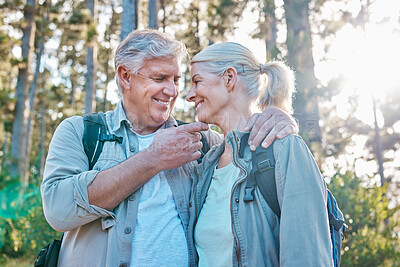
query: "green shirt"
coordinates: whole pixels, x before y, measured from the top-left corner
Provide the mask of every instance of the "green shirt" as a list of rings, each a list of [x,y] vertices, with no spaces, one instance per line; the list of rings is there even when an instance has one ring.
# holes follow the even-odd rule
[[[239,170],[232,163],[222,168],[215,169],[206,200],[199,216],[199,219],[195,229],[195,244],[199,257],[199,266],[232,266],[232,262],[233,244],[234,240],[231,226],[230,199],[232,187],[238,176]]]

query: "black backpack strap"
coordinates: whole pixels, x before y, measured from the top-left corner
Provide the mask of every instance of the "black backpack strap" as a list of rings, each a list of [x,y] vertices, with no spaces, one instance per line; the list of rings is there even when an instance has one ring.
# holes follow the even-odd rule
[[[201,136],[201,141],[203,145],[200,151],[201,155],[199,159],[197,159],[197,160],[199,164],[201,163],[204,156],[210,149],[210,147],[206,137],[205,138],[205,134],[203,132],[199,132]],[[188,124],[187,122],[179,121],[181,120],[176,120],[178,124],[178,126],[185,125],[183,124]]]
[[[83,143],[84,149],[89,161],[89,170],[92,170],[100,155],[102,151],[103,147],[105,141],[114,141],[122,143],[123,138],[113,135],[107,134],[107,129],[105,117],[105,114],[101,112],[95,113],[87,114],[83,115],[84,129],[83,139]]]
[[[273,151],[273,145],[271,144],[268,148],[264,148],[260,146],[252,153],[252,169],[250,173],[246,183],[244,201],[247,202],[254,200],[254,194],[255,186],[257,185],[262,195],[270,207],[276,215],[280,218],[281,211],[278,200],[277,193],[275,177],[275,161]]]

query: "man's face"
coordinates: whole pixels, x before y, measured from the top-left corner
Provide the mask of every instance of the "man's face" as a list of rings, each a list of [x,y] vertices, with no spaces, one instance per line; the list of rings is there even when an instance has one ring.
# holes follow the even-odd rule
[[[175,58],[162,58],[158,59],[145,60],[143,67],[139,70],[138,74],[129,74],[129,88],[124,88],[123,95],[123,100],[124,108],[129,120],[133,123],[134,129],[140,133],[145,134],[153,132],[161,126],[169,117],[171,113],[178,95],[180,74],[179,61]]]

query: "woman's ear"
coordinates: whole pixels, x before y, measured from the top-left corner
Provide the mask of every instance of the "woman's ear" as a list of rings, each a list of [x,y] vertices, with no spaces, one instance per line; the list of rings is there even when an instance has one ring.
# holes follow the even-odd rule
[[[228,92],[230,92],[233,90],[237,80],[237,72],[235,68],[233,67],[228,67],[224,73],[223,77],[224,79],[224,83],[227,88]]]
[[[120,83],[124,90],[129,90],[130,88],[130,84],[131,74],[128,70],[124,65],[119,65],[117,69],[117,73]]]

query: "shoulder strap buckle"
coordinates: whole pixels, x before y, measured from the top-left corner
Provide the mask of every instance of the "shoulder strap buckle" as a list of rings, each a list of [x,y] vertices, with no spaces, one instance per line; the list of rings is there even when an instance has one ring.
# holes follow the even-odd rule
[[[100,135],[98,139],[98,140],[102,142],[109,141],[113,142],[115,141],[121,144],[123,140],[123,137],[119,137],[114,135],[114,134],[109,135],[107,134],[100,134]]]
[[[259,172],[261,172],[261,173],[273,168],[274,168],[273,164],[272,164],[270,159],[268,158],[266,159],[261,161],[257,164]]]
[[[251,186],[253,187],[246,187],[245,190],[245,195],[243,199],[245,202],[249,202],[254,200],[254,194],[255,186]]]

